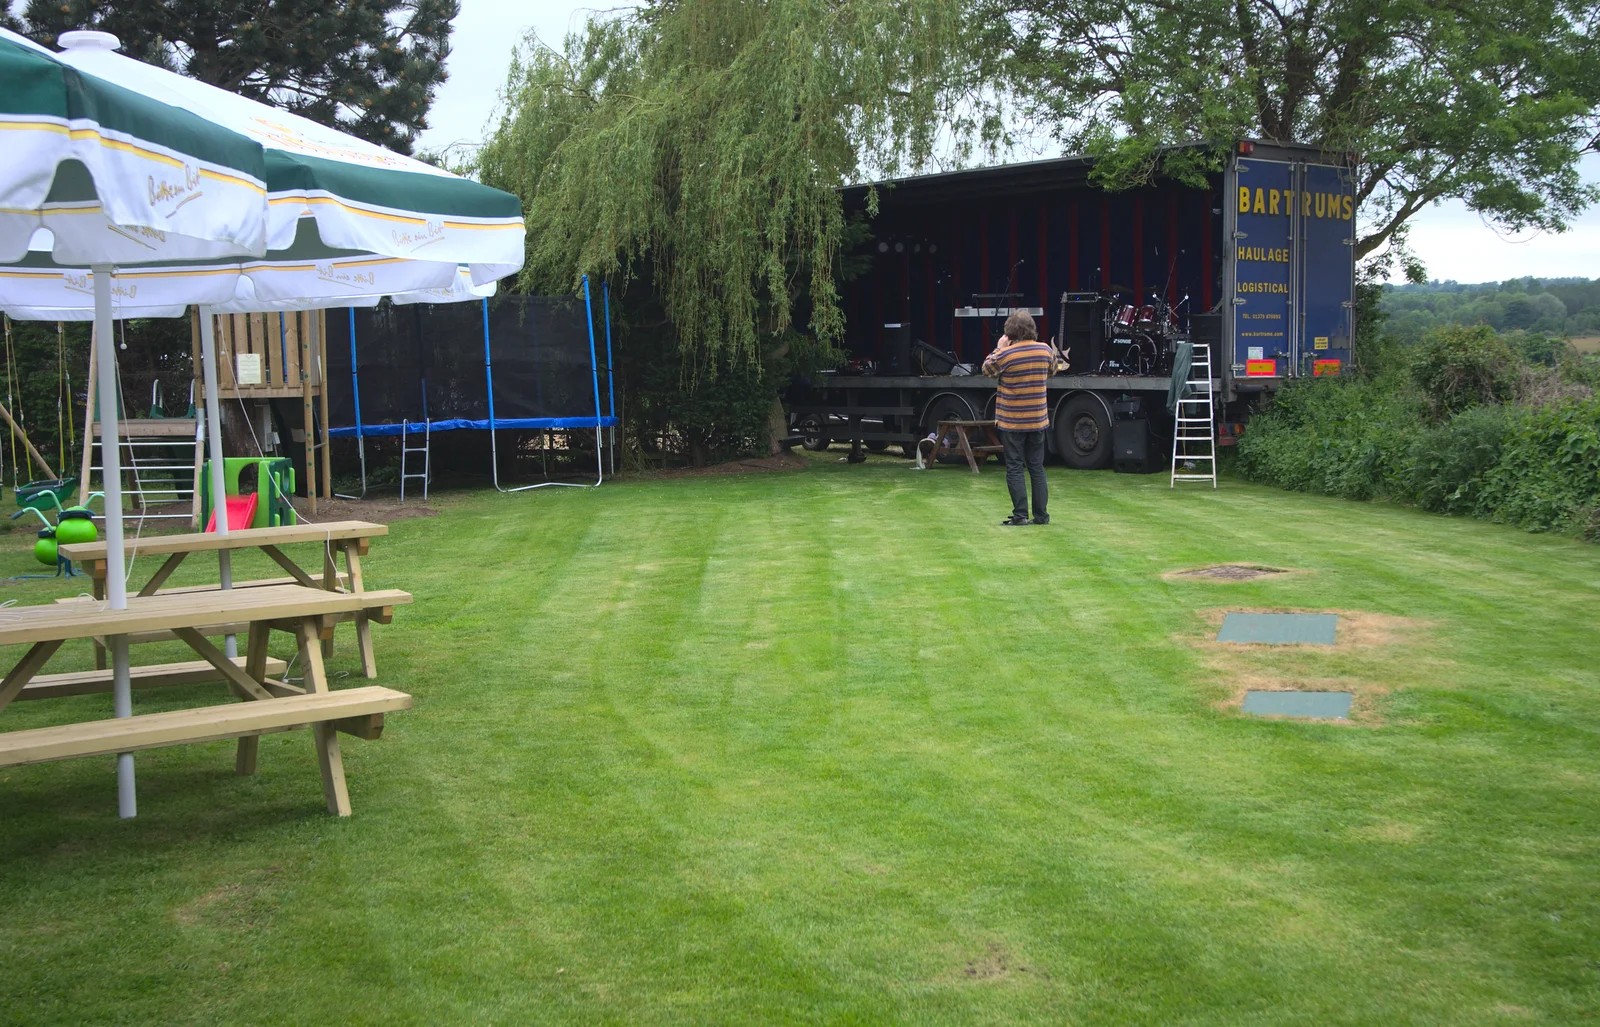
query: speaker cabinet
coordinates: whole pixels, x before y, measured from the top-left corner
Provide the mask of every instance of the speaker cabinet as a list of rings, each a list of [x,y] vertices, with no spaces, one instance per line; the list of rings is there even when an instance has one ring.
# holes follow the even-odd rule
[[[1112,460],[1114,471],[1118,473],[1152,473],[1159,469],[1151,435],[1150,422],[1143,418],[1117,420],[1113,426],[1113,449]]]
[[[905,375],[918,373],[912,368],[911,345],[911,326],[907,324],[884,324],[882,333],[884,361],[890,374]]]
[[[1062,295],[1060,322],[1061,326],[1061,347],[1070,364],[1069,374],[1084,375],[1096,373],[1104,358],[1104,300],[1095,293],[1066,293]]]
[[[1211,348],[1214,368],[1222,363],[1220,349],[1222,341],[1222,315],[1218,313],[1193,314],[1190,319],[1190,337],[1192,342],[1208,344]]]

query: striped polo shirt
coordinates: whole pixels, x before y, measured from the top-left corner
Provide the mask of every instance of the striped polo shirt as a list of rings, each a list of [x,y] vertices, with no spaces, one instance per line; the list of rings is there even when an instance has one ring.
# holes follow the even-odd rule
[[[1016,342],[999,352],[990,355],[983,365],[983,374],[998,378],[998,393],[996,401],[996,420],[999,428],[1008,431],[1027,432],[1043,430],[1049,427],[1046,384],[1052,369],[1053,354],[1048,345],[1038,341]]]

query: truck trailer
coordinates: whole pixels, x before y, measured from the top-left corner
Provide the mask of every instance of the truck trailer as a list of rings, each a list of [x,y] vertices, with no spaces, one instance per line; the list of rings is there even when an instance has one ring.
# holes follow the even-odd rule
[[[992,418],[996,382],[979,371],[1009,312],[1022,308],[1035,316],[1041,340],[1055,340],[1068,366],[1050,379],[1050,451],[1071,467],[1089,469],[1111,466],[1113,431],[1119,439],[1119,470],[1159,470],[1170,451],[1172,420],[1167,408],[1173,354],[1181,341],[1210,345],[1219,445],[1232,444],[1238,428],[1272,391],[1295,378],[1348,373],[1353,345],[1355,194],[1350,159],[1311,148],[1243,139],[1202,189],[1168,179],[1144,188],[1110,192],[1091,183],[1092,158],[1072,157],[897,179],[876,184],[878,210],[868,218],[868,186],[844,189],[846,211],[865,220],[871,235],[849,263],[869,270],[841,284],[847,366],[798,383],[787,395],[792,436],[812,449],[849,441],[852,459],[865,459],[862,450],[900,445],[907,454],[942,421]]]

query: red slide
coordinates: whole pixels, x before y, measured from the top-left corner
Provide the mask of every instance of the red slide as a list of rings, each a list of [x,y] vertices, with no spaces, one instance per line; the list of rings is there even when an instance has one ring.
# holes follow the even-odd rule
[[[238,530],[251,527],[260,495],[252,493],[246,496],[226,496],[227,523],[230,531]],[[214,509],[205,530],[213,533],[217,528],[216,513]]]

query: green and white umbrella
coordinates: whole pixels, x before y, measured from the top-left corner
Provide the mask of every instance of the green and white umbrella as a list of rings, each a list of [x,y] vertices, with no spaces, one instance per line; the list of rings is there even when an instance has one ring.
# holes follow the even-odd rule
[[[314,219],[321,242],[330,248],[436,263],[445,267],[436,287],[448,288],[458,263],[469,265],[474,284],[481,285],[516,272],[523,263],[524,233],[520,201],[514,195],[476,183],[285,111],[117,54],[117,37],[101,32],[67,32],[60,37],[63,62],[162,102],[182,108],[258,141],[264,150],[269,213],[268,250],[287,250],[301,238],[300,219]]]
[[[473,287],[482,287],[518,270],[523,261],[524,229],[517,197],[212,86],[117,54],[117,37],[101,32],[68,32],[59,37],[66,50],[58,56],[39,51],[33,56],[120,86],[160,108],[179,107],[205,121],[225,126],[261,146],[266,192],[266,253],[253,247],[257,259],[240,259],[238,250],[210,254],[119,251],[108,256],[117,268],[112,297],[115,317],[163,316],[185,302],[230,311],[268,311],[375,303],[377,296],[456,289],[460,266],[467,266]],[[94,278],[83,251],[58,234],[53,251],[0,258],[0,296],[0,308],[20,319],[76,319],[73,308],[84,305]],[[69,204],[74,196],[92,191],[89,176],[70,165],[51,184],[50,204]],[[33,224],[55,230],[63,218]]]
[[[186,111],[73,68],[33,43],[0,29],[0,138],[6,142],[6,158],[0,162],[0,262],[24,259],[39,236],[48,239],[54,261],[83,264],[73,281],[75,306],[93,311],[98,356],[97,395],[102,409],[116,409],[117,386],[112,338],[113,264],[200,262],[265,254],[268,244],[265,157],[259,142]],[[116,418],[104,426],[108,606],[118,610],[127,604]],[[132,716],[127,638],[108,638],[112,654],[114,710],[118,717]],[[128,818],[136,813],[132,754],[118,755],[119,813]],[[220,291],[238,272],[202,269],[184,277],[206,295]],[[0,265],[0,288],[23,281],[13,269]]]
[[[265,154],[259,141],[131,89],[84,73],[20,36],[0,29],[0,178],[0,264],[22,259],[36,230],[46,228],[54,235],[54,256],[63,263],[120,263],[262,254],[268,249]]]

